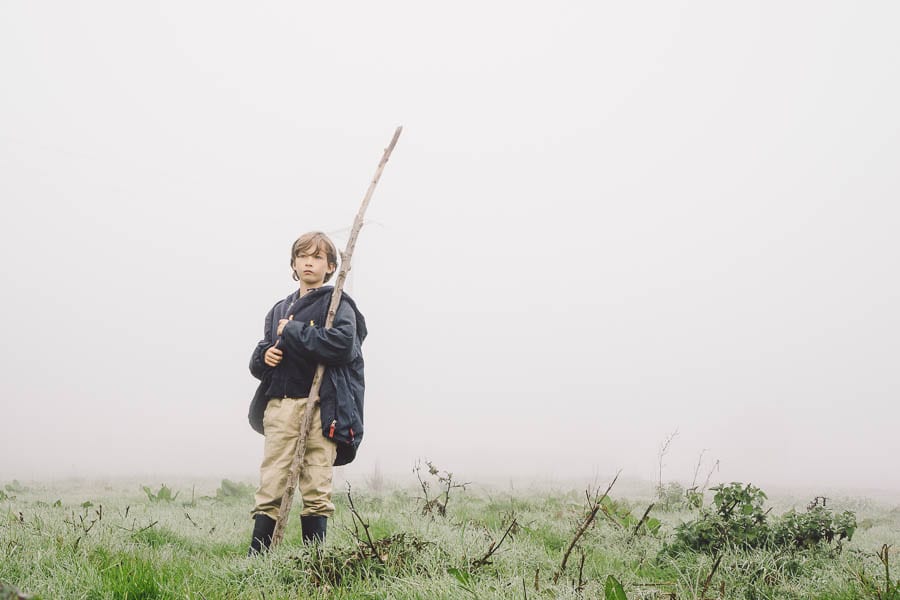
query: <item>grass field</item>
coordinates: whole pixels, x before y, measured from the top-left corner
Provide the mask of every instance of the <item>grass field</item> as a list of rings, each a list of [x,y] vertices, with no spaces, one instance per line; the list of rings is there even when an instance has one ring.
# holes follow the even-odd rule
[[[598,496],[577,488],[566,492],[493,490],[478,487],[452,488],[442,516],[441,482],[426,470],[422,478],[429,486],[429,506],[415,478],[406,487],[351,490],[354,505],[369,532],[351,515],[346,488],[335,491],[337,510],[324,547],[304,547],[300,541],[299,518],[292,518],[285,543],[267,556],[248,558],[246,552],[251,530],[249,487],[212,483],[175,485],[169,490],[122,482],[99,484],[73,482],[49,484],[5,482],[0,486],[0,599],[16,598],[13,588],[36,599],[260,598],[571,598],[684,599],[704,597],[744,599],[803,599],[900,598],[896,547],[900,547],[900,506],[858,498],[829,499],[829,511],[853,510],[858,524],[851,541],[822,543],[810,548],[741,547],[725,544],[718,553],[662,551],[674,541],[677,524],[698,519],[699,511],[678,502],[658,502],[648,517],[658,519],[660,528],[635,527],[652,498],[625,498],[612,489],[613,502],[605,502],[570,553],[565,570],[559,572],[563,557]],[[792,507],[802,514],[809,499],[779,498],[765,506],[770,519]],[[704,502],[709,507],[712,494],[707,492]],[[611,579],[621,582],[623,594]]]

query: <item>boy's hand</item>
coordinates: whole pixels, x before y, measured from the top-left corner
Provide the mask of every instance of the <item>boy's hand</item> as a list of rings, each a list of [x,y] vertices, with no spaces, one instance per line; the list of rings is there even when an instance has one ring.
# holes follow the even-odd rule
[[[281,319],[278,326],[277,331],[277,335],[280,336],[282,335],[285,325],[291,320],[293,320],[293,315],[292,315],[287,319]]]
[[[283,357],[282,351],[273,345],[267,349],[264,355],[264,360],[265,364],[271,367],[276,367],[281,361]]]

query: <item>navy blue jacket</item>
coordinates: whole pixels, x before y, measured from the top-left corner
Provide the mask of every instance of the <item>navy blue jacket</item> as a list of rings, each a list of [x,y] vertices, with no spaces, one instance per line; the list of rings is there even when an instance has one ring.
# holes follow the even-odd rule
[[[321,423],[323,434],[337,443],[336,465],[347,464],[353,460],[363,435],[364,367],[361,345],[367,334],[365,319],[349,296],[343,294],[331,328],[324,327],[333,290],[332,286],[324,286],[299,298],[296,291],[277,303],[268,313],[265,320],[264,338],[258,343],[251,356],[250,371],[261,382],[251,403],[248,416],[251,425],[258,433],[264,433],[263,417],[268,400],[273,397],[307,397],[316,366],[322,362],[326,367],[320,390]],[[270,367],[264,363],[264,352],[277,342],[285,357],[277,367]],[[284,329],[281,336],[277,335],[278,321],[294,316]]]

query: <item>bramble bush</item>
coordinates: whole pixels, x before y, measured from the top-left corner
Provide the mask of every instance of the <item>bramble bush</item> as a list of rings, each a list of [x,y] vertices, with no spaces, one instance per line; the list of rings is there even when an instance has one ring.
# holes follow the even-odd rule
[[[823,506],[816,506],[803,513],[798,513],[792,510],[782,516],[772,527],[772,540],[775,545],[784,547],[791,546],[798,548],[810,548],[818,546],[824,542],[831,543],[835,541],[850,540],[857,527],[855,514],[850,511],[845,511],[837,515],[832,514],[830,510]]]
[[[730,546],[744,549],[767,548],[816,548],[824,545],[851,539],[857,526],[855,514],[847,510],[837,516],[828,508],[814,504],[803,514],[793,510],[769,522],[768,512],[763,506],[767,496],[762,490],[752,485],[734,482],[710,488],[715,492],[712,506],[703,509],[698,519],[677,525],[673,542],[663,546],[662,553],[674,555],[688,551],[702,553],[717,554],[724,547]]]

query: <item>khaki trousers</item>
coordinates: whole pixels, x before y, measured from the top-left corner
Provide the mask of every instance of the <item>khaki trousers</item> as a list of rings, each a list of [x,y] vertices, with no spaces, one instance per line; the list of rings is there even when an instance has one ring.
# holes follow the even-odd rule
[[[251,514],[265,514],[277,520],[297,442],[304,413],[309,403],[307,398],[272,398],[268,403],[263,419],[265,434],[264,456],[260,469],[260,485],[255,495],[255,506]],[[335,510],[331,501],[333,469],[333,464],[336,457],[336,444],[323,436],[319,408],[317,403],[314,408],[311,431],[308,436],[299,486],[303,503],[302,516],[315,515],[330,517]]]

